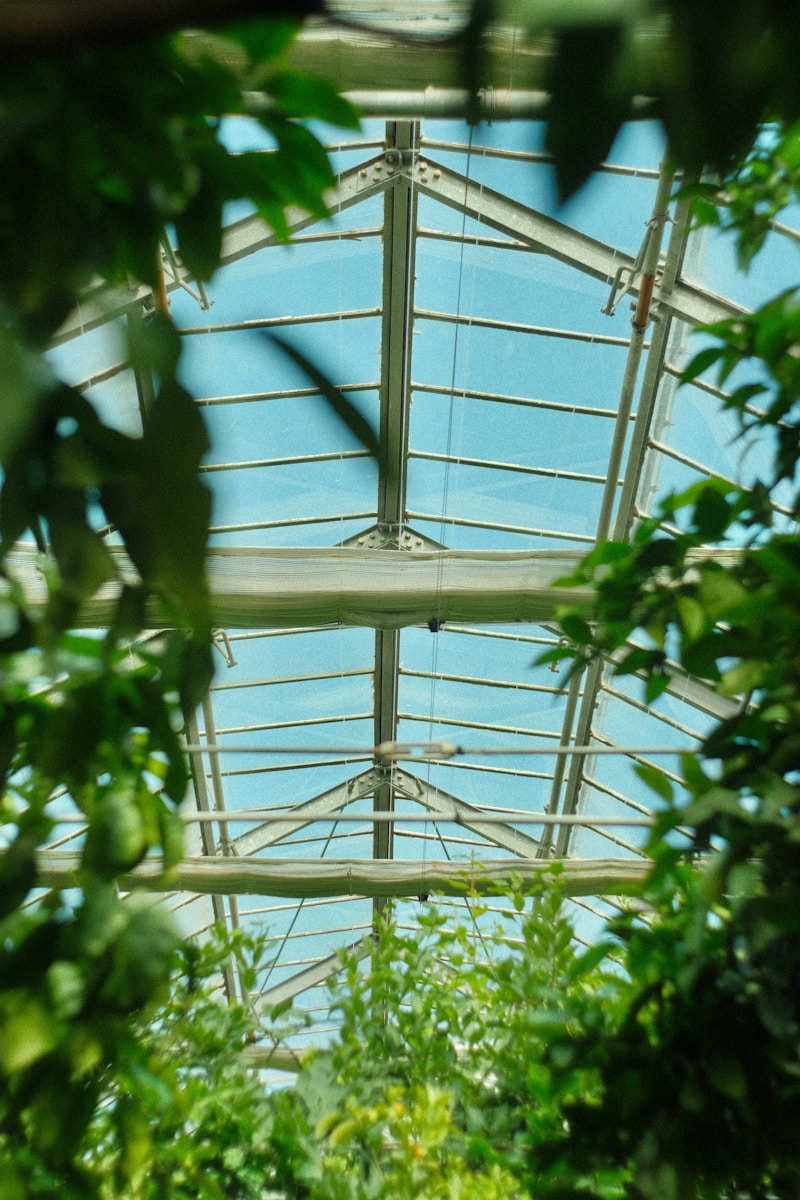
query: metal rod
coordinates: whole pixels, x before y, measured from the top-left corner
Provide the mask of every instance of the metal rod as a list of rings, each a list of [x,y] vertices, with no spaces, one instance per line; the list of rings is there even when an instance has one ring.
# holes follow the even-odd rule
[[[448,759],[453,757],[470,755],[478,757],[497,755],[555,756],[622,755],[671,755],[697,752],[700,746],[651,747],[633,747],[585,745],[561,745],[550,747],[465,747],[443,742],[413,742],[391,743],[370,747],[334,747],[274,746],[226,746],[189,743],[183,748],[191,753],[201,751],[211,755],[227,753],[252,754],[329,754],[379,757],[388,761],[428,761],[437,757]],[[351,671],[343,674],[370,674],[365,671]],[[423,675],[423,672],[403,672],[407,674]],[[437,676],[437,678],[457,678],[449,676]],[[414,754],[415,746],[420,752]]]
[[[555,411],[605,418],[617,418],[617,412],[613,408],[606,409],[593,406],[534,398],[530,398],[459,388],[454,393],[450,387],[420,383],[412,383],[412,389],[415,393],[450,396],[451,394],[460,399],[464,398]]]
[[[642,352],[645,347],[644,337],[651,318],[650,312],[654,285],[664,227],[668,217],[669,196],[673,181],[673,173],[664,169],[659,177],[658,187],[648,228],[648,238],[642,262],[642,272],[639,287],[639,295],[631,325],[632,331],[618,407],[618,418],[609,458],[608,479],[601,506],[596,535],[598,544],[608,537],[617,491],[620,468],[629,426],[630,415]]]
[[[307,525],[312,524],[371,520],[376,516],[375,511],[361,511],[352,513],[336,514],[319,514],[307,517],[289,518],[277,520],[219,525],[209,527],[209,533],[214,534],[234,532],[242,532]]]
[[[553,479],[561,479],[594,484],[602,484],[606,481],[604,476],[545,467],[530,466],[509,462],[486,460],[456,455],[410,450],[407,457],[422,460],[456,464],[462,466],[520,473]]]
[[[422,146],[425,151],[434,150],[456,153],[471,153],[474,159],[481,157],[506,159],[515,161],[551,165],[556,161],[553,155],[541,152],[527,152],[480,145],[469,146],[464,143],[456,143],[429,138],[423,135]],[[597,172],[628,176],[645,179],[657,179],[660,174],[659,168],[647,168],[602,162],[592,169]]]
[[[565,825],[581,827],[652,827],[657,817],[597,816],[580,814],[516,813],[502,814],[478,812],[465,816],[458,812],[448,814],[425,812],[407,814],[383,811],[372,811],[363,813],[324,813],[305,818],[304,825],[313,825],[323,822],[336,824],[340,822],[380,824],[432,824],[445,823],[463,826],[483,824],[501,825],[512,824],[556,826]],[[181,815],[185,824],[204,824],[217,822],[221,825],[249,823],[255,821],[260,824],[285,823],[292,818],[292,809],[279,813],[257,809],[245,810],[205,811]],[[87,821],[83,813],[70,813],[52,819],[57,824],[70,824]],[[600,786],[597,790],[608,791]]]
[[[450,524],[463,527],[487,529],[566,541],[574,541],[584,544],[592,545],[595,541],[594,536],[569,532],[491,522],[451,516],[444,514],[435,514],[414,510],[408,510],[407,515],[409,520],[429,521],[438,524]]]
[[[319,388],[311,387],[264,392],[240,394],[206,398],[199,398],[194,401],[200,407],[246,403],[257,403],[276,400],[290,400],[306,397],[315,397],[320,395]],[[344,393],[364,391],[375,391],[379,386],[377,382],[359,383],[337,385],[337,390]]]
[[[368,458],[372,455],[367,449],[345,451],[329,452],[312,455],[301,455],[282,458],[211,464],[202,464],[197,468],[200,473],[211,473],[225,471],[274,468],[349,459]]]
[[[373,318],[381,316],[381,308],[375,308],[300,315],[294,316],[267,317],[227,323],[211,323],[201,326],[187,326],[177,329],[180,336],[188,336],[234,332],[243,332],[292,325],[331,322],[349,319]]]
[[[481,318],[465,314],[454,314],[417,308],[414,313],[417,320],[428,320],[456,324],[462,324],[477,328],[482,328],[561,339],[627,348],[631,343],[631,338],[551,327]]]
[[[718,480],[733,487],[739,486],[734,479],[720,473],[655,439],[651,438],[648,443],[651,448],[672,459],[711,479]],[[793,510],[777,503],[770,498],[770,505],[774,511],[794,519],[795,515]]]

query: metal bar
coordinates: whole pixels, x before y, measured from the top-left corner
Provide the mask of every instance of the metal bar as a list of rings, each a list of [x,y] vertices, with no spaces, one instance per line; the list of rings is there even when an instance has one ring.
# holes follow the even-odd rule
[[[101,284],[88,289],[81,295],[74,311],[57,332],[51,343],[58,345],[92,329],[115,320],[133,309],[141,308],[152,298],[152,290],[145,286],[135,286],[127,289],[111,288]],[[382,152],[342,172],[335,186],[325,193],[324,200],[330,211],[340,211],[396,185],[400,175],[386,175],[384,156]],[[282,239],[260,217],[252,216],[230,225],[223,234],[220,265],[225,265],[250,255],[268,246],[284,244]],[[320,220],[304,210],[290,205],[284,213],[290,234],[302,230]],[[167,284],[168,293],[178,287],[174,280]]]
[[[509,462],[485,460],[463,456],[411,450],[407,453],[409,458],[455,464],[473,468],[508,471],[553,479],[562,479],[595,484],[604,484],[606,480],[605,476],[544,467],[538,467]],[[623,483],[621,477],[617,483]]]
[[[217,730],[217,737],[254,732],[261,732],[278,729],[297,728],[329,724],[342,724],[353,721],[370,719],[373,715],[372,711],[359,713],[340,715],[330,715],[301,719],[262,723],[252,725],[227,727]]]
[[[532,325],[524,323],[503,321],[463,314],[452,314],[434,310],[418,309],[414,312],[417,320],[428,320],[453,324],[462,324],[470,327],[481,328],[584,342],[592,344],[628,347],[630,343],[630,338],[619,336],[599,334],[553,327]]]
[[[270,521],[263,521],[210,526],[209,530],[210,534],[253,531],[274,528],[283,528],[316,524],[366,520],[375,516],[374,512],[365,511],[337,514],[319,514],[307,517],[289,518]]]
[[[348,813],[337,811],[331,814],[318,815],[303,821],[303,826],[322,823],[375,825],[442,824],[451,823],[478,832],[473,826],[477,823],[487,826],[526,825],[586,827],[603,826],[613,827],[650,828],[655,822],[655,816],[600,816],[509,810],[501,814],[477,809],[438,789],[433,789],[443,796],[453,800],[455,807],[450,808],[444,800],[434,812],[407,813],[389,812]],[[215,823],[243,824],[258,821],[261,828],[273,824],[287,825],[294,809],[279,813],[256,809],[227,810],[223,819],[214,811],[183,816],[186,826],[197,825],[203,829]],[[599,788],[626,806],[644,814],[648,810],[605,786],[597,784]],[[409,786],[400,790],[405,797],[423,803],[422,797]],[[57,820],[55,824],[81,822],[80,814],[71,814]],[[431,787],[415,776],[407,776],[426,788]],[[247,835],[240,835],[234,844],[239,845]],[[492,840],[497,840],[497,834],[491,833]],[[527,845],[536,839],[528,839]]]
[[[519,526],[495,522],[481,521],[442,514],[427,513],[409,509],[407,513],[408,520],[422,520],[440,524],[451,524],[461,527],[478,528],[569,541],[573,541],[591,546],[594,542],[594,536],[525,526]]]
[[[618,415],[609,456],[608,476],[601,503],[595,542],[599,544],[608,537],[617,496],[619,471],[630,426],[630,417],[647,327],[650,323],[652,298],[664,229],[669,213],[669,198],[674,174],[662,165],[651,215],[640,252],[641,274],[638,284],[638,296],[631,324],[632,331],[619,400]],[[584,687],[578,720],[576,741],[579,746],[589,745],[595,708],[603,670],[600,659],[593,661],[584,673]],[[585,757],[576,755],[571,759],[561,810],[567,814],[575,812],[581,788],[585,762]],[[569,844],[569,827],[560,828],[556,844],[556,855],[566,856]],[[631,267],[628,287],[632,293],[637,283]],[[567,715],[572,726],[574,713],[568,704]],[[562,734],[562,741],[566,741],[569,733],[565,730]]]
[[[367,458],[371,457],[370,450],[349,450],[306,455],[289,456],[280,458],[211,464],[202,464],[197,468],[200,473],[212,473],[226,471],[253,469],[261,469],[314,464],[325,462]]]
[[[611,285],[620,266],[629,270],[634,264],[633,257],[464,176],[427,158],[410,169],[419,191],[516,240],[521,241],[582,272]],[[683,278],[664,303],[676,315],[693,324],[710,323],[744,313],[745,309]],[[638,295],[638,289],[633,287],[632,296]]]
[[[631,747],[615,745],[605,747],[567,744],[543,747],[499,747],[495,746],[465,747],[446,742],[420,742],[391,743],[368,747],[340,746],[323,748],[307,746],[233,746],[190,744],[185,747],[188,752],[202,751],[210,755],[234,753],[241,754],[335,754],[379,758],[386,761],[430,762],[468,756],[478,757],[519,755],[524,756],[545,756],[626,755],[632,754],[671,755],[696,752],[698,746],[685,745],[676,747],[638,746]],[[402,675],[414,675],[426,678],[449,679],[470,683],[485,681],[472,678],[403,670]],[[555,691],[563,695],[563,689],[542,688],[537,690],[533,685],[518,685],[488,680],[488,686],[513,687],[519,686],[527,690]],[[688,736],[697,736],[687,729]]]
[[[656,196],[643,247],[639,297],[631,324],[632,332],[618,406],[618,416],[609,458],[608,476],[603,496],[597,529],[598,544],[607,538],[611,525],[612,514],[616,500],[620,468],[629,426],[630,416],[646,332],[651,320],[651,304],[663,233],[669,212],[669,197],[673,181],[673,172],[664,169],[659,178]]]
[[[427,154],[430,150],[461,154],[471,154],[473,158],[494,158],[548,165],[552,165],[555,161],[554,156],[543,152],[531,152],[512,150],[482,145],[450,142],[428,137],[423,134],[422,147]],[[613,174],[645,179],[658,179],[661,171],[657,168],[647,168],[602,162],[593,169],[598,173]]]
[[[417,227],[417,238],[447,242],[473,247],[482,247],[528,253],[538,253],[535,249],[522,243],[506,238],[495,238],[426,227]]]
[[[265,813],[258,827],[237,837],[234,842],[237,858],[260,853],[266,848],[274,845],[320,819],[335,813],[338,820],[341,816],[340,810],[348,805],[373,794],[376,780],[374,771],[370,770],[334,787],[303,803],[293,806],[290,812],[281,816]]]
[[[514,819],[501,816],[499,820],[487,820],[479,809],[405,771],[397,770],[395,777],[395,785],[398,791],[409,799],[434,811],[440,818],[457,822],[486,840],[524,859],[536,859],[539,849],[539,841],[512,828],[509,822]]]
[[[560,732],[560,741],[566,745],[570,744],[584,675],[580,671],[571,677],[562,725]],[[547,812],[558,813],[562,786],[568,765],[568,755],[559,755],[556,761]],[[549,855],[552,845],[552,829],[548,829],[542,839],[542,857]]]
[[[211,685],[211,691],[219,691],[232,690],[253,687],[311,682],[317,682],[324,679],[337,679],[368,675],[372,672],[367,668],[352,668],[344,670],[305,674],[293,676],[274,677],[265,679],[238,681]],[[220,752],[222,748],[216,752]]]
[[[735,480],[714,470],[683,453],[651,437],[648,443],[650,448],[674,460],[711,479],[716,479],[732,486],[739,486]],[[774,511],[794,519],[795,515],[793,510],[770,499],[770,505]]]
[[[185,722],[185,731],[190,742],[195,744],[198,748],[190,752],[192,785],[198,810],[197,817],[211,816],[211,809],[202,754],[203,750],[199,745],[199,731],[196,712],[186,713]],[[227,958],[222,967],[223,985],[228,1001],[232,1003],[236,1000],[236,983],[234,970],[231,960]],[[216,857],[216,845],[211,825],[201,821],[200,826],[200,837],[204,855],[210,859]],[[223,899],[218,895],[213,895],[211,902],[215,922],[227,929],[228,919]]]
[[[292,316],[288,315],[273,317],[268,317],[225,323],[210,323],[200,326],[183,326],[177,330],[182,337],[222,333],[256,331],[261,329],[278,328],[295,325],[314,324],[380,317],[381,308],[368,308]]]
[[[407,668],[401,668],[402,677],[414,678],[433,679],[438,681],[462,683],[485,687],[501,688],[543,694],[564,695],[564,687],[550,686],[484,678],[448,673],[418,670]]]
[[[637,412],[628,453],[628,460],[613,531],[613,540],[624,540],[629,534],[634,518],[636,498],[639,492],[650,430],[664,368],[665,356],[673,321],[666,309],[653,333],[637,407]],[[674,289],[685,255],[690,208],[689,201],[683,201],[677,206],[658,294],[658,305]]]
[[[359,940],[343,947],[335,953],[315,962],[310,966],[285,980],[262,992],[258,997],[258,1010],[268,1010],[276,1005],[293,998],[302,992],[327,981],[330,976],[343,968],[342,954],[349,959],[365,957],[369,952],[363,941]]]
[[[594,659],[586,669],[582,703],[579,710],[575,741],[572,751],[566,786],[564,790],[561,807],[562,814],[570,815],[575,813],[577,805],[585,758],[594,748],[589,745],[597,693],[604,665],[601,659]],[[569,840],[569,829],[566,825],[561,827],[555,848],[557,857],[565,856],[568,850]]]
[[[615,419],[617,415],[615,408],[605,409],[593,406],[533,398],[528,398],[461,388],[453,389],[447,386],[418,383],[411,382],[412,392],[417,393],[449,396],[548,410],[598,417]]]
[[[225,809],[224,788],[218,755],[211,754],[210,758],[213,793],[217,814],[223,814]],[[206,749],[216,744],[216,736],[213,709],[210,694],[206,693],[202,703]],[[231,839],[227,821],[221,815],[218,820],[219,840],[223,856],[229,857],[235,852]],[[240,927],[237,897],[232,895],[228,897],[228,905],[231,929],[236,932]],[[231,968],[238,979],[240,999],[244,1002],[246,997],[247,989],[243,978],[241,964]]]
[[[290,400],[306,397],[316,397],[320,395],[320,388],[310,387],[267,392],[243,394],[219,397],[201,398],[196,399],[195,403],[201,407],[280,400]],[[342,384],[337,385],[337,390],[346,393],[377,390],[379,385],[376,381],[367,383]]]
[[[433,725],[455,726],[459,728],[474,729],[485,731],[505,733],[521,736],[558,739],[558,732],[549,731],[484,722],[475,722],[464,719],[450,718],[438,716],[433,721]],[[400,712],[397,719],[420,722],[431,724],[431,715],[419,715],[408,712]],[[452,629],[448,625],[448,633],[453,633]]]

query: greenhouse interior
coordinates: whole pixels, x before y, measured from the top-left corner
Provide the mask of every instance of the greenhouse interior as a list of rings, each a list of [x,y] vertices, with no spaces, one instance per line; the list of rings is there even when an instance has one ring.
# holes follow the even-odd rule
[[[560,644],[557,610],[581,597],[567,581],[583,555],[603,540],[625,541],[665,494],[701,479],[745,480],[758,474],[760,448],[737,440],[737,422],[708,376],[680,385],[680,373],[705,340],[692,328],[744,314],[791,282],[792,257],[800,232],[782,217],[749,274],[739,270],[732,244],[714,230],[693,227],[670,167],[661,124],[634,114],[586,186],[560,206],[544,137],[536,54],[499,44],[498,88],[482,92],[480,122],[469,126],[446,62],[391,43],[387,24],[424,20],[413,6],[378,13],[372,36],[311,23],[293,50],[300,65],[323,66],[365,115],[358,132],[318,129],[337,173],[325,220],[291,209],[289,245],[243,203],[226,210],[220,267],[209,284],[196,284],[169,243],[162,254],[170,313],[182,337],[181,376],[203,410],[213,445],[200,470],[214,495],[209,558],[216,668],[210,693],[183,730],[191,765],[184,861],[163,887],[183,933],[203,935],[212,925],[265,930],[271,958],[254,998],[265,1010],[289,999],[312,1019],[292,1043],[300,1052],[330,1035],[328,980],[345,951],[362,946],[389,905],[400,926],[412,928],[433,893],[463,914],[514,875],[525,884],[558,863],[578,941],[589,945],[647,869],[644,847],[658,797],[643,783],[642,768],[654,768],[679,786],[679,757],[738,706],[669,660],[663,695],[648,705],[638,675],[616,676],[600,656],[583,672],[540,657]],[[154,380],[125,361],[122,337],[154,304],[147,287],[112,292],[89,288],[48,352],[61,377],[83,390],[106,422],[130,435],[139,432]],[[85,830],[66,799],[41,862],[49,886],[69,884]],[[378,461],[336,413],[302,363],[311,363],[378,433],[384,453]],[[231,117],[223,136],[231,150],[271,149],[257,122]],[[274,1079],[297,1061],[266,1043],[251,1052]],[[157,888],[158,863],[147,859],[120,885]],[[101,589],[84,614],[84,626],[102,628],[110,589]],[[231,966],[222,982],[229,999],[244,998],[245,986]]]

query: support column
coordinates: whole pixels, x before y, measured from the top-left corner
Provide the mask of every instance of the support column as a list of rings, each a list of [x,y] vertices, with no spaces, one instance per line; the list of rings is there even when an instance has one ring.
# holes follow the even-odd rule
[[[383,454],[379,476],[377,526],[382,547],[400,549],[406,504],[408,425],[410,402],[410,363],[413,319],[415,260],[416,195],[409,179],[403,179],[402,183],[384,194],[384,259],[382,301],[383,312],[380,405],[380,437]],[[399,656],[399,631],[378,630],[375,635],[374,734],[376,745],[396,739]],[[416,122],[388,122],[385,160],[398,171],[415,155],[420,130]],[[376,811],[393,811],[393,766],[376,763],[379,781],[373,794]],[[390,859],[393,855],[393,826],[377,823],[373,834],[373,858]],[[375,898],[375,915],[384,912],[386,898]]]
[[[596,545],[608,538],[617,504],[618,480],[629,428],[631,410],[644,346],[645,333],[651,321],[654,290],[664,229],[669,218],[669,198],[674,175],[662,168],[651,216],[640,255],[641,273],[638,283],[638,295],[631,324],[632,332],[625,368],[596,536]],[[591,739],[592,724],[603,672],[603,662],[597,658],[589,667],[586,673],[576,732],[575,745],[588,746]],[[576,811],[586,763],[586,755],[578,755],[571,761],[561,806],[562,813],[570,814]],[[572,827],[564,824],[557,833],[555,856],[567,856]],[[562,731],[562,745],[570,738],[575,705],[567,705],[567,715],[570,727]],[[664,349],[658,346],[650,351],[650,362],[654,366]],[[633,470],[629,460],[628,475]]]

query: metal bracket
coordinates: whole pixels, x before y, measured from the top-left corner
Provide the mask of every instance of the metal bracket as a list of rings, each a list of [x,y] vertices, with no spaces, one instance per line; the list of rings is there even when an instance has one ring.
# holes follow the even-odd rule
[[[373,188],[378,185],[387,183],[392,177],[401,173],[404,165],[402,161],[400,151],[386,151],[382,160],[377,159],[367,166],[362,167],[359,171],[357,181],[357,191]]]
[[[212,642],[215,648],[220,652],[226,663],[226,665],[229,669],[237,665],[237,661],[234,657],[227,630],[219,629],[212,632]]]
[[[625,265],[621,266],[615,273],[608,302],[600,311],[607,315],[613,316],[620,301],[631,292],[640,276],[650,242],[654,234],[656,224],[651,217],[646,223],[646,231],[634,262],[630,267]],[[661,273],[660,266],[657,275]]]

